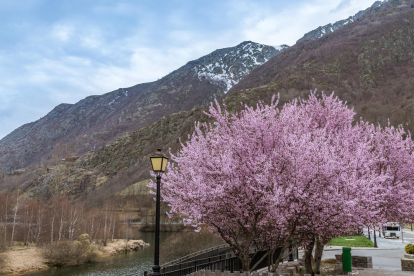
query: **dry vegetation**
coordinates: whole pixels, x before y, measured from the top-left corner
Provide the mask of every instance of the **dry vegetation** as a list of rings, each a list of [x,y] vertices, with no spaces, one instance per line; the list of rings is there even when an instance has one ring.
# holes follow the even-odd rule
[[[42,250],[42,254],[46,261],[49,266],[60,267],[83,264],[84,263],[93,262],[97,261],[98,257],[98,248],[96,244],[91,243],[88,234],[82,234],[74,241],[64,241],[56,242],[46,247]]]
[[[25,250],[9,251],[0,254],[0,260],[4,260],[0,265],[0,273],[6,274],[8,275],[19,274],[32,271],[46,269],[49,267],[46,264],[46,259],[43,258],[41,249],[37,248],[29,248]]]
[[[91,244],[87,234],[78,237],[75,241],[71,242],[65,241],[57,242],[52,246],[49,245],[43,248],[31,247],[27,247],[20,243],[14,243],[14,250],[9,250],[0,254],[0,275],[9,275],[20,274],[34,271],[47,269],[53,266],[59,267],[82,264],[88,262],[100,261],[100,257],[110,256],[134,250],[139,250],[148,246],[141,240],[131,240],[127,242],[124,240],[114,240],[114,242],[108,242],[107,246]]]

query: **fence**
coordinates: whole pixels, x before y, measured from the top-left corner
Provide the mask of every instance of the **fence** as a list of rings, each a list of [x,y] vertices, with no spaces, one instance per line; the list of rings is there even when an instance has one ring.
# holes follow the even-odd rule
[[[182,276],[190,274],[198,271],[205,270],[218,270],[223,271],[227,270],[232,271],[237,271],[241,269],[241,263],[237,257],[229,257],[228,254],[223,255],[205,258],[187,262],[184,262],[170,266],[164,267],[161,268],[161,276]]]
[[[185,262],[193,261],[194,260],[203,259],[216,256],[223,255],[232,250],[227,244],[221,244],[223,245],[219,245],[199,251],[196,252],[174,260],[166,263],[162,264],[161,267],[166,267]]]
[[[214,271],[216,272],[208,271],[200,271],[193,273],[189,274],[189,276],[290,276],[293,274],[289,273],[284,273],[280,274],[275,272],[264,272],[260,273],[256,272],[248,273],[250,272],[243,272],[243,273],[236,271],[233,274],[229,271],[224,271],[223,273],[220,271]],[[293,276],[300,276],[302,275],[298,273],[294,273]],[[311,274],[302,274],[305,276],[311,276]],[[321,274],[315,274],[315,276],[321,276]],[[348,276],[346,275],[336,275],[339,276]],[[330,275],[324,275],[327,276],[332,276]]]
[[[227,253],[223,255],[215,256],[193,260],[185,262],[181,262],[177,263],[167,266],[164,265],[161,269],[161,276],[183,276],[191,274],[200,271],[229,271],[230,273],[237,272],[241,271],[242,267],[242,263],[235,255],[231,253]],[[251,263],[255,264],[264,258],[256,267],[257,270],[270,266],[270,256],[263,258],[266,253],[267,253],[267,250],[263,250],[256,253],[256,254]],[[278,258],[281,252],[281,247],[275,251],[274,257],[274,261]],[[297,252],[294,257],[297,259]],[[143,275],[147,275],[147,271],[146,273]]]

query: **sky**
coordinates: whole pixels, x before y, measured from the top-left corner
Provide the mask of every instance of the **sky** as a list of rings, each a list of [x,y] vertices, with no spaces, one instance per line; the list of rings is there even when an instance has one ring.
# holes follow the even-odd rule
[[[189,0],[185,1],[137,0],[74,0],[68,1],[46,0],[0,0],[0,139],[22,125],[38,120],[61,103],[75,103],[88,96],[102,94],[141,83],[155,81],[187,63],[217,49],[235,46],[244,41],[252,41],[274,46],[284,44],[291,46],[306,33],[316,28],[348,17],[372,5],[374,0],[234,0]]]

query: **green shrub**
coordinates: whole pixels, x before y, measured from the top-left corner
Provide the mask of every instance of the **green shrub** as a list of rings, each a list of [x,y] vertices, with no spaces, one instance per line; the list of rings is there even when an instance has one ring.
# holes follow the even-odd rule
[[[405,246],[405,250],[407,254],[414,254],[414,245],[410,243],[411,244],[409,244]]]

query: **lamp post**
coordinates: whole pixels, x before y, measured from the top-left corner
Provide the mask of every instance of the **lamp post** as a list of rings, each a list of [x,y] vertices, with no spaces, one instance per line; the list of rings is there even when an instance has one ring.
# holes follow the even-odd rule
[[[158,174],[156,178],[157,180],[156,203],[156,217],[155,240],[155,252],[154,257],[153,276],[160,276],[159,255],[159,247],[160,225],[160,189],[161,177],[160,173],[165,171],[166,166],[168,161],[168,158],[164,156],[160,149],[157,149],[157,151],[154,155],[150,156],[153,171]]]

